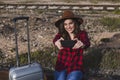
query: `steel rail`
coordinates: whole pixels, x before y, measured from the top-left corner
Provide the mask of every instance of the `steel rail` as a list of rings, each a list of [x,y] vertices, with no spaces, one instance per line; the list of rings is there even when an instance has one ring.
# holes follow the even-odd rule
[[[107,11],[120,10],[120,5],[118,4],[111,5],[113,4],[109,5],[111,4],[0,4],[0,9],[9,9],[7,10],[12,9],[29,9],[27,10],[31,9],[30,10],[34,9],[38,9],[45,10],[43,9],[54,10],[63,10],[67,9],[80,10],[91,10],[102,11],[106,10]]]

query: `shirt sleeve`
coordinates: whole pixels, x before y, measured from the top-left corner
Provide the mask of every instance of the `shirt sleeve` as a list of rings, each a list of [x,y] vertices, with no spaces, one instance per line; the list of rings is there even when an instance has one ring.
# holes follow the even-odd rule
[[[55,44],[56,41],[61,38],[61,34],[57,33],[54,38],[53,40],[53,44]]]
[[[90,41],[88,37],[88,35],[86,31],[81,31],[79,37],[81,41],[82,41],[84,45],[83,48],[85,49],[89,47],[90,45]]]

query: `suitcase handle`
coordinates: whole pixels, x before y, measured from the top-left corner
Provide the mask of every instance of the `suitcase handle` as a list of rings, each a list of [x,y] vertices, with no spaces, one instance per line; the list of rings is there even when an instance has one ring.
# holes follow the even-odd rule
[[[16,61],[17,59],[16,63],[17,67],[20,66],[19,57],[18,58],[19,53],[18,52],[18,48],[17,35],[16,25],[16,21],[20,20],[24,20],[24,18],[27,22],[26,27],[27,31],[27,35],[28,47],[28,64],[32,63],[31,62],[31,61],[30,57],[31,59],[30,51],[30,45],[29,32],[28,23],[29,17],[17,17],[13,18],[13,21],[15,25],[14,31],[15,33],[15,37],[16,51]]]
[[[25,16],[21,17],[17,17],[13,18],[14,23],[15,22],[19,20],[23,20],[24,19],[28,21],[29,19],[29,17]]]

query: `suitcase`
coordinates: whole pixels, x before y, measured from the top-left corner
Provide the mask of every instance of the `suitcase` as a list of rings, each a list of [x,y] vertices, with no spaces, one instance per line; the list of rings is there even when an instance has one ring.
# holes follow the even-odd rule
[[[13,21],[15,25],[14,32],[15,30],[15,37],[16,51],[16,66],[11,68],[10,67],[9,74],[9,80],[44,80],[43,77],[43,73],[42,66],[38,63],[37,62],[31,63],[30,56],[30,45],[29,36],[29,32],[28,23],[29,17],[15,17],[13,20]],[[16,22],[19,20],[26,20],[27,25],[26,23],[27,35],[28,46],[27,44],[28,48],[28,64],[24,65],[25,66],[20,66],[19,58],[18,55],[19,55],[18,50],[17,33],[16,28]]]

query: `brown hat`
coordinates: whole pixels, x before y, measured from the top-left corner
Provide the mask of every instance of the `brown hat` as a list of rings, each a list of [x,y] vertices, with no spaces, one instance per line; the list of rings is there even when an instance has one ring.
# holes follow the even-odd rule
[[[81,25],[83,23],[83,19],[79,17],[76,17],[73,12],[69,10],[65,10],[62,15],[62,18],[61,18],[55,22],[55,26],[58,27],[59,27],[60,23],[64,21],[66,19],[75,19],[78,23],[78,25]]]

